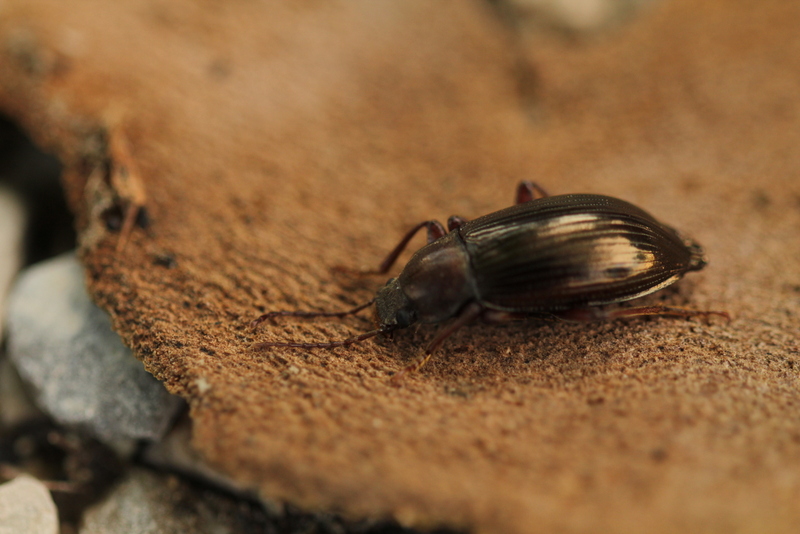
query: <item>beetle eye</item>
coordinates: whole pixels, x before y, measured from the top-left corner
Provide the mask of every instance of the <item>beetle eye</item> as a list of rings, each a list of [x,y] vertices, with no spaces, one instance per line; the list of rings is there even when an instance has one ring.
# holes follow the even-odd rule
[[[396,323],[399,328],[403,328],[407,327],[416,321],[415,313],[406,309],[398,309],[395,316]]]

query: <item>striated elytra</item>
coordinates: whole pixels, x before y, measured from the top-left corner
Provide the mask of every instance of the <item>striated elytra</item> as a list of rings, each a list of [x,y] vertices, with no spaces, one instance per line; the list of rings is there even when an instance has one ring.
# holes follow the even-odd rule
[[[386,273],[415,234],[423,228],[427,228],[428,244],[416,252],[400,274],[386,283],[373,300],[346,312],[309,312],[283,311],[266,313],[252,322],[254,326],[277,316],[339,317],[358,312],[375,303],[378,328],[346,340],[318,343],[283,342],[258,344],[259,348],[282,346],[306,348],[331,348],[348,345],[418,323],[436,323],[452,318],[456,319],[440,331],[426,349],[426,356],[402,373],[421,367],[443,340],[460,327],[479,318],[489,322],[499,322],[528,317],[589,320],[649,315],[698,316],[718,315],[728,318],[725,312],[696,311],[673,307],[653,306],[604,310],[602,306],[627,301],[655,292],[679,280],[685,273],[702,269],[707,263],[701,246],[632,204],[612,197],[591,194],[547,195],[538,185],[524,181],[518,188],[516,205],[470,221],[454,216],[448,220],[447,231],[438,221],[425,221],[411,229],[373,274]]]

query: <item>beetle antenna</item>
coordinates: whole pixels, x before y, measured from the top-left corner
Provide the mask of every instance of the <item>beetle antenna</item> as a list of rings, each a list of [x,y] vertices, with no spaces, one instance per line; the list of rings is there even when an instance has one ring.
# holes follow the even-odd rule
[[[380,334],[391,332],[395,328],[389,327],[383,327],[352,337],[340,341],[313,343],[289,342],[265,342],[254,345],[255,350],[259,350],[271,347],[288,347],[312,349],[330,349],[355,344]]]
[[[370,306],[375,302],[374,298],[365,303],[346,311],[338,312],[326,312],[304,311],[276,311],[265,313],[251,322],[250,326],[254,328],[265,321],[273,318],[286,316],[312,318],[313,317],[343,317],[355,314]]]

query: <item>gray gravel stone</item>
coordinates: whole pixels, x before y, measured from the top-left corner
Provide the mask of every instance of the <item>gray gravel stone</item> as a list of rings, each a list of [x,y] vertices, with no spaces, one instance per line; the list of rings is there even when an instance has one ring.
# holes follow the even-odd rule
[[[22,475],[9,482],[0,485],[0,534],[56,534],[59,529],[58,518],[56,508],[49,492],[45,486],[34,478],[26,475]]]
[[[31,267],[22,273],[10,294],[8,310],[8,354],[23,379],[32,386],[36,402],[59,423],[84,429],[106,442],[117,445],[132,439],[158,439],[164,435],[183,401],[169,394],[160,382],[147,373],[112,329],[109,317],[90,301],[84,286],[84,273],[74,255],[68,254]]]

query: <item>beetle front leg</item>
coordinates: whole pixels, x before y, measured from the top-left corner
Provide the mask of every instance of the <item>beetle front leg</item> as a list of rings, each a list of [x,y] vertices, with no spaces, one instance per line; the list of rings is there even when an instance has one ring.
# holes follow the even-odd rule
[[[463,309],[452,323],[441,329],[426,348],[424,356],[417,359],[411,364],[402,369],[398,374],[393,376],[393,381],[397,382],[410,373],[416,372],[428,362],[434,353],[448,337],[463,326],[472,322],[482,315],[484,308],[476,302],[472,302]]]
[[[516,195],[516,204],[520,204],[534,200],[545,198],[550,196],[541,186],[531,181],[523,181],[518,185]]]

